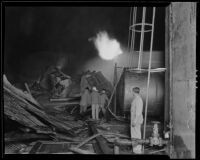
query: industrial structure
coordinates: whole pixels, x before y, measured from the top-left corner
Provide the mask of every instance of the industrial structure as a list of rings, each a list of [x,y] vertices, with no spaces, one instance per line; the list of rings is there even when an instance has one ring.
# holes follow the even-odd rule
[[[31,85],[25,83],[26,91],[23,91],[11,84],[5,75],[3,76],[4,104],[4,114],[7,127],[11,124],[19,125],[20,130],[19,134],[24,134],[18,139],[38,139],[30,144],[26,142],[25,145],[18,146],[14,153],[29,154],[44,154],[48,153],[69,154],[132,154],[130,147],[137,144],[142,144],[142,154],[153,154],[166,155],[172,158],[196,158],[195,138],[196,126],[196,52],[196,12],[197,4],[194,2],[173,2],[164,8],[165,12],[165,42],[165,51],[154,51],[154,36],[157,7],[130,7],[130,21],[128,41],[128,57],[124,60],[116,61],[114,67],[114,81],[112,85],[104,76],[103,72],[89,71],[89,70],[74,78],[63,73],[59,68],[53,67],[49,67],[39,80]],[[102,122],[91,120],[90,116],[92,108],[88,107],[87,111],[83,114],[79,115],[80,105],[80,100],[85,89],[91,90],[95,85],[97,91],[105,90],[108,97],[108,101],[106,105],[110,122]],[[143,110],[144,122],[142,126],[142,139],[130,138],[129,134],[130,124],[130,113],[131,103],[133,99],[132,92],[132,87],[139,87],[142,100],[144,105]],[[10,142],[16,142],[17,136],[13,133],[9,133],[4,138],[6,145],[5,152],[11,152]],[[143,49],[146,44],[148,49]]]

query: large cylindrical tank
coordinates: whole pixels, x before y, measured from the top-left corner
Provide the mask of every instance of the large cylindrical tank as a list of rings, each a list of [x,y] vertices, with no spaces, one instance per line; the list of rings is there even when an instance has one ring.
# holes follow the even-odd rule
[[[118,85],[117,90],[117,113],[118,115],[122,115],[126,112],[130,112],[130,109],[131,103],[133,99],[132,88],[135,87],[139,87],[140,89],[140,93],[142,97],[144,104],[143,112],[145,109],[145,105],[147,89],[147,82],[148,72],[144,72],[140,73],[135,71],[131,71],[125,70]],[[148,116],[155,117],[165,116],[164,115],[164,87],[165,81],[164,76],[165,72],[155,72],[151,74],[149,90],[148,111]],[[134,52],[131,54],[127,54],[125,58],[121,56],[118,60],[118,66],[122,66],[126,67],[130,65],[130,63],[132,68],[137,68],[139,57],[139,52]],[[152,69],[159,68],[164,68],[165,66],[164,53],[161,51],[152,51],[152,56],[151,67]],[[141,68],[144,69],[148,69],[149,59],[149,57],[150,53],[146,51],[147,52],[143,52],[142,59],[142,64]],[[120,75],[118,72],[118,76]]]
[[[140,94],[143,100],[144,104],[143,113],[145,109],[145,104],[147,93],[147,82],[148,72],[136,73],[138,72],[130,71],[125,71],[122,77],[121,76],[122,79],[118,88],[118,91],[122,91],[121,93],[117,95],[118,103],[118,107],[117,105],[118,110],[118,114],[123,114],[126,112],[130,112],[130,108],[133,97],[132,88],[135,87],[139,87],[140,89]],[[148,116],[155,117],[162,116],[164,112],[164,73],[157,72],[155,73],[151,73],[149,89],[148,108]]]

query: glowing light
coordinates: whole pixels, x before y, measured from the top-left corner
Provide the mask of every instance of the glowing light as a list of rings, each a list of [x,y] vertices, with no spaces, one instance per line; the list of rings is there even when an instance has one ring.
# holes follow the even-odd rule
[[[117,56],[123,53],[121,47],[120,48],[120,43],[115,39],[110,38],[107,33],[107,32],[103,31],[105,32],[102,32],[98,33],[96,38],[93,39],[94,44],[96,48],[98,51],[99,56],[104,59],[107,60],[111,60],[115,58]]]

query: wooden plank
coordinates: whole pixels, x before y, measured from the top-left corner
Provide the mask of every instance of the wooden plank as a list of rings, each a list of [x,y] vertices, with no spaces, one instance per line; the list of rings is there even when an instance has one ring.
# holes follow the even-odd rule
[[[29,94],[33,97],[29,88],[27,83],[25,83],[26,90],[27,90]]]
[[[40,142],[36,142],[36,143],[32,148],[29,153],[30,154],[36,154],[37,150],[41,147],[42,143]]]
[[[56,135],[53,135],[50,137],[55,138],[58,140],[62,140],[62,144],[63,142],[64,141],[76,142],[80,142],[80,139],[79,138],[75,138],[69,137],[64,134],[56,133]]]
[[[78,98],[76,97],[74,98],[52,98],[51,97],[50,102],[62,102],[65,101],[63,102],[67,101],[76,100]]]
[[[47,128],[46,125],[56,127],[54,128],[58,128],[59,131],[63,131],[68,133],[72,135],[74,135],[74,133],[70,131],[71,127],[67,127],[67,125],[66,124],[61,122],[55,118],[53,118],[47,115],[43,111],[36,108],[30,104],[23,101],[23,98],[22,100],[17,98],[15,95],[11,95],[16,97],[12,97],[16,103],[15,104],[15,105],[11,103],[11,107],[8,100],[7,103],[3,104],[8,107],[5,107],[5,114],[6,114],[10,117],[11,117],[16,120],[20,123],[24,124],[28,127],[32,127],[39,133],[48,132],[44,130],[42,130],[41,126],[42,127],[43,126]],[[5,92],[8,90],[4,90],[4,94],[8,99],[10,92]],[[31,117],[33,124],[29,123],[26,123],[22,120],[29,120],[29,122]],[[20,113],[13,109],[17,107],[21,110],[23,114]],[[20,114],[21,116],[25,116],[28,118],[19,118]],[[12,112],[16,112],[16,114],[11,114]],[[40,119],[36,118],[37,115]],[[50,126],[48,133],[50,132]],[[29,113],[27,111],[28,109]],[[37,125],[34,124],[36,123]],[[12,102],[11,100],[10,102]],[[37,128],[36,130],[36,126]]]
[[[91,140],[95,138],[97,138],[95,137],[102,135],[99,133],[97,134],[96,134],[88,138],[76,146],[76,148],[78,148],[85,144]]]
[[[82,154],[95,154],[95,153],[88,151],[77,148],[69,148],[69,150],[70,150],[77,153]]]
[[[42,108],[42,107],[33,97],[28,94],[26,94],[21,90],[13,86],[7,79],[5,75],[3,75],[3,87],[10,91],[11,93],[17,95],[17,96],[22,98],[23,99],[24,99],[34,104],[40,108]]]
[[[5,112],[4,113],[8,115],[11,119],[15,120],[24,125],[28,127],[32,127],[34,129],[39,133],[53,133],[53,127],[58,130],[58,131],[63,132],[70,134],[73,136],[76,134],[70,130],[75,127],[79,127],[81,125],[72,122],[64,121],[49,115],[44,112],[43,110],[36,108],[36,104],[25,100],[26,97],[20,96],[20,94],[23,95],[23,93],[21,90],[17,89],[13,86],[10,85],[8,81],[5,81],[4,88],[4,99],[7,99],[6,103],[4,104],[6,109],[4,110]],[[18,90],[14,93],[13,90]],[[6,87],[9,86],[9,88]]]
[[[27,105],[23,103],[19,103],[15,98],[10,96],[6,93],[4,93],[4,114],[8,116],[10,119],[14,120],[23,125],[34,129],[35,130],[39,132],[48,134],[53,132],[50,127],[46,125],[35,117],[22,107],[23,105]]]
[[[96,137],[97,142],[99,146],[103,153],[104,154],[113,154],[113,150],[108,147],[106,139],[102,136],[97,136],[99,137]],[[93,134],[98,134],[98,132],[94,123],[90,122],[88,123],[91,130]]]
[[[24,133],[21,134],[17,133],[19,134],[15,134],[12,136],[7,135],[7,137],[5,134],[5,140],[4,138],[5,142],[7,142],[20,141],[34,139],[49,139],[50,137],[46,135],[38,134],[25,133],[23,134]]]

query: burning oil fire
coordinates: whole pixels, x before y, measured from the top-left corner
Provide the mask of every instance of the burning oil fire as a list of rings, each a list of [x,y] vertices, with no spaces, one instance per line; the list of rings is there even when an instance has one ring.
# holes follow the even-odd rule
[[[94,44],[97,50],[98,50],[99,56],[103,59],[107,60],[111,60],[115,58],[117,56],[123,53],[121,47],[120,48],[120,43],[115,39],[110,38],[107,32],[103,31],[104,32],[99,32],[97,35],[97,37],[93,39]]]

